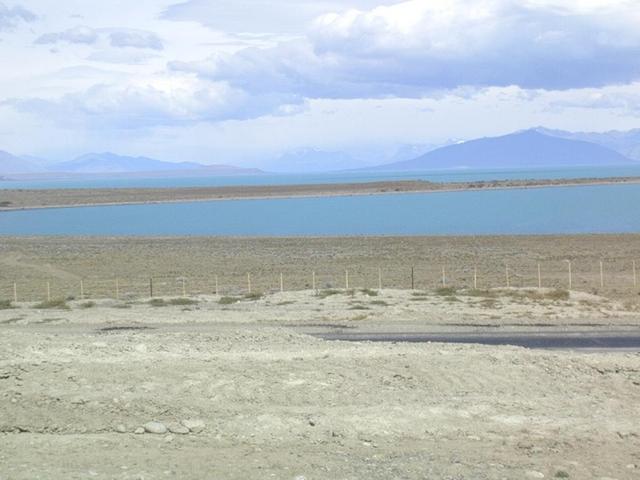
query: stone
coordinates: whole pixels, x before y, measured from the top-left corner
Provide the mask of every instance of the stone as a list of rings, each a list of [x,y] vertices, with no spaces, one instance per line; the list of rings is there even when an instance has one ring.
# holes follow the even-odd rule
[[[188,428],[190,432],[197,433],[202,432],[200,431],[204,430],[205,425],[204,421],[203,421],[199,419],[187,419],[182,421],[182,425],[187,428]]]
[[[525,475],[527,478],[536,479],[541,479],[545,478],[545,475],[542,473],[537,471],[531,470],[530,470],[526,472]]]
[[[134,430],[134,433],[140,435],[138,434],[143,434],[145,433],[145,429],[141,427],[139,427]]]
[[[168,429],[170,433],[181,435],[185,435],[190,433],[190,429],[183,425],[179,424],[172,424],[168,426]]]
[[[124,425],[120,424],[115,427],[115,431],[119,433],[126,433],[127,431],[126,427]]]
[[[143,428],[147,433],[156,434],[165,434],[167,431],[167,427],[163,424],[159,422],[153,421],[146,423]]]

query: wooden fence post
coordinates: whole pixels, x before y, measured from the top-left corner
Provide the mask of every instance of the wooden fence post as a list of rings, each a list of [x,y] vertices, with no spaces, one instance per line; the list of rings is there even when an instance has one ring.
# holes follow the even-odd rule
[[[538,283],[538,288],[542,288],[541,268],[541,264],[539,262],[537,265]]]
[[[248,293],[251,294],[252,292],[251,275],[250,273],[247,273],[247,281]]]
[[[151,278],[149,278],[149,290],[150,298],[153,298],[154,294],[153,289],[153,279]]]
[[[633,273],[633,284],[634,288],[637,288],[637,278],[636,261],[634,260],[632,261]]]
[[[13,284],[13,292],[14,302],[17,303],[18,301],[17,288],[17,284],[15,281]]]
[[[378,271],[378,290],[381,291],[382,289],[382,270],[379,266]]]
[[[345,286],[348,291],[349,288],[349,274],[348,270],[345,270]]]
[[[183,276],[182,278],[182,296],[185,297],[186,297],[186,280]]]
[[[572,290],[572,264],[571,260],[567,260],[568,264],[568,272],[569,286],[569,290]]]
[[[600,284],[601,288],[604,288],[604,268],[603,261],[600,261]]]
[[[415,290],[414,275],[414,267],[411,267],[411,290]]]
[[[507,264],[505,267],[506,286],[508,288],[510,288],[510,282],[509,267]]]
[[[478,286],[477,285],[477,265],[474,265],[473,283],[474,289],[475,290],[477,290]]]
[[[218,296],[219,296],[219,284],[218,275],[215,275],[215,295]]]
[[[280,292],[283,293],[284,291],[284,279],[282,271],[280,274]]]
[[[446,287],[446,269],[444,265],[442,267],[442,283],[443,287]]]
[[[47,281],[47,301],[50,302],[51,300],[51,296],[50,283],[51,282]]]
[[[83,279],[81,279],[80,282],[80,298],[81,300],[84,299],[84,286]]]
[[[119,285],[119,281],[117,277],[115,280],[115,290],[116,300],[119,300],[120,298]]]

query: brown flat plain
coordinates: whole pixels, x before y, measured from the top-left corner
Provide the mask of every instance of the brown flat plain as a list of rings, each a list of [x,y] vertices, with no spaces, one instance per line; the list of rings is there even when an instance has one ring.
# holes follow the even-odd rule
[[[529,188],[580,185],[600,185],[607,184],[640,183],[640,177],[612,177],[604,178],[509,180],[466,182],[392,181],[357,183],[295,185],[273,185],[177,188],[112,188],[90,189],[0,189],[0,210],[9,210],[33,208],[70,207],[77,206],[157,203],[243,199],[362,195],[402,193],[517,188]]]
[[[477,272],[477,288],[506,287],[508,273],[511,287],[538,287],[537,265],[540,264],[542,287],[568,288],[568,259],[572,262],[572,289],[637,303],[640,278],[640,235],[586,235],[578,236],[384,237],[296,238],[232,238],[200,237],[158,238],[0,237],[0,298],[13,298],[13,283],[16,282],[20,300],[42,300],[48,281],[52,297],[79,296],[81,279],[86,295],[114,298],[116,279],[121,295],[149,295],[149,277],[154,278],[154,293],[158,295],[181,295],[184,291],[188,294],[214,294],[216,276],[220,294],[244,293],[248,288],[248,273],[253,291],[266,292],[279,291],[281,272],[285,290],[311,289],[315,271],[317,289],[345,288],[347,270],[350,288],[378,288],[380,272],[383,288],[411,289],[411,268],[415,289],[433,289],[442,286],[442,269],[448,286],[473,287],[474,267]],[[638,268],[635,287],[633,276],[633,262],[638,259]],[[603,265],[602,288],[600,273],[600,261]]]

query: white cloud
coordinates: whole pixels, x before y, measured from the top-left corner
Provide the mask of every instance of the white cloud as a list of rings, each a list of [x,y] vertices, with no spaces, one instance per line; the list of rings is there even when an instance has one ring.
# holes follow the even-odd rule
[[[164,46],[160,37],[156,33],[138,30],[126,29],[119,29],[110,33],[110,42],[113,47],[128,47],[144,49],[163,50]]]
[[[111,46],[117,48],[131,48],[140,49],[163,50],[164,46],[162,39],[156,33],[148,31],[125,28],[110,28],[96,29],[86,26],[77,26],[60,32],[51,32],[42,35],[35,40],[35,44],[55,44],[59,42],[64,42],[74,44],[81,44],[92,45],[97,43],[101,38],[108,37]]]
[[[36,20],[37,16],[32,12],[23,7],[18,5],[10,7],[6,6],[3,2],[0,2],[0,31],[12,29],[21,22],[32,22]]]
[[[192,71],[216,80],[228,81],[249,91],[285,91],[313,98],[349,98],[373,96],[420,96],[439,89],[451,89],[463,86],[502,86],[515,85],[525,88],[565,89],[631,82],[640,78],[640,65],[637,61],[640,50],[640,2],[592,0],[584,4],[559,0],[411,0],[391,6],[383,6],[367,11],[355,10],[323,15],[317,18],[303,40],[280,43],[277,47],[263,49],[249,48],[230,55],[215,55],[200,63],[173,63],[172,68]]]
[[[17,98],[1,102],[21,112],[33,114],[59,124],[64,124],[74,127],[82,126],[105,127],[125,130],[165,125],[184,125],[202,122],[213,122],[225,120],[253,118],[268,114],[289,114],[298,110],[303,103],[300,99],[272,95],[252,96],[223,82],[213,83],[185,77],[157,77],[120,84],[99,84],[78,93],[70,93],[58,98]]]
[[[94,29],[86,26],[77,26],[61,32],[54,32],[43,34],[35,40],[35,44],[55,44],[59,42],[63,42],[75,44],[86,44],[88,45],[97,43],[98,35]]]

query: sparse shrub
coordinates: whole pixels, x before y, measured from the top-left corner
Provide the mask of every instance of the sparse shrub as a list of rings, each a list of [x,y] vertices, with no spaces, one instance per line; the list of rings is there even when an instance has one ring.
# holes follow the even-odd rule
[[[14,308],[12,304],[11,300],[0,300],[0,310],[5,310]]]
[[[342,293],[340,290],[334,289],[326,289],[319,292],[318,295],[319,298],[324,299],[330,296],[336,295]]]
[[[251,292],[253,293],[248,293],[244,295],[244,299],[246,300],[255,301],[262,299],[264,295],[260,292]]]
[[[53,300],[45,301],[41,302],[35,305],[33,308],[38,309],[54,309],[71,310],[65,299],[51,299]]]
[[[455,287],[440,287],[435,290],[435,294],[439,296],[446,296],[451,297],[449,296],[454,296],[457,290]]]
[[[569,478],[570,476],[566,471],[562,470],[558,470],[555,474],[554,477],[557,478]]]
[[[382,306],[386,306],[390,305],[386,302],[382,300],[374,300],[370,302],[371,305]]]
[[[194,305],[200,303],[196,300],[188,298],[173,298],[167,302],[171,305],[177,306]]]
[[[468,290],[465,290],[464,293],[465,296],[476,297],[494,297],[496,296],[496,292],[491,290],[481,289],[472,289]]]
[[[240,298],[236,297],[226,296],[222,296],[218,301],[219,304],[224,305],[228,305],[236,303],[240,301]]]
[[[462,301],[460,299],[455,296],[448,296],[444,298],[444,300],[450,303],[458,302]]]
[[[148,301],[149,305],[153,307],[165,307],[169,305],[164,299],[158,298],[154,298]]]
[[[362,305],[354,305],[350,307],[350,310],[370,310],[370,308],[366,306]]]
[[[570,296],[570,292],[568,290],[562,289],[556,289],[552,291],[545,294],[544,296],[549,299],[554,300],[569,300]]]
[[[82,302],[79,306],[83,309],[87,309],[92,308],[96,306],[96,303],[92,301],[88,301],[83,303]]]
[[[361,293],[367,296],[373,297],[378,296],[378,292],[374,290],[367,288],[361,290]]]

